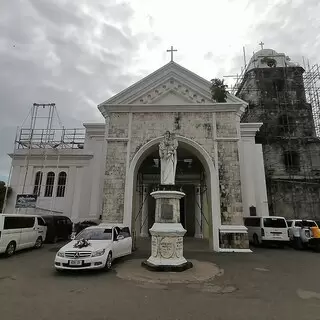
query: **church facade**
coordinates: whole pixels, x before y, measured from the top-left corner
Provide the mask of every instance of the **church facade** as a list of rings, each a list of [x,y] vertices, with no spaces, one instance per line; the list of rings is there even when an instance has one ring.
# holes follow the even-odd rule
[[[243,217],[251,214],[268,215],[268,208],[262,150],[261,145],[255,143],[255,136],[262,123],[240,123],[240,119],[247,106],[246,102],[228,93],[227,102],[219,103],[212,100],[210,89],[211,83],[172,61],[161,68],[98,106],[105,119],[105,124],[86,124],[86,138],[83,149],[73,151],[61,150],[62,158],[59,166],[51,170],[70,170],[66,184],[65,205],[61,205],[59,211],[70,216],[74,220],[94,219],[112,223],[123,223],[130,226],[133,234],[138,237],[147,237],[154,221],[155,203],[150,193],[160,187],[160,178],[159,143],[167,131],[174,133],[178,143],[177,155],[176,184],[186,195],[180,204],[180,221],[187,231],[186,236],[209,239],[210,247],[215,251],[249,251],[247,231],[243,224]],[[15,181],[19,181],[19,174],[14,165],[11,186],[16,194],[20,192],[15,189]],[[34,157],[33,169],[28,177],[31,186],[35,178],[38,158]],[[12,199],[7,210],[14,212],[14,203]],[[13,154],[13,162],[18,163],[17,155]],[[23,172],[21,162],[19,172]],[[52,166],[55,158],[52,154]],[[56,209],[52,202],[51,209]]]

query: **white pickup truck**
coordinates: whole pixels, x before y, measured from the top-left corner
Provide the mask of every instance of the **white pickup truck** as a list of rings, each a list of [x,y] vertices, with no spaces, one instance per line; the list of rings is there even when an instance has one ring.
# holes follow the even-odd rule
[[[290,241],[294,248],[300,250],[308,247],[309,245],[309,241],[312,237],[312,232],[310,228],[313,227],[318,227],[315,221],[313,220],[301,220],[297,219],[299,220],[287,220],[288,228],[288,230]]]

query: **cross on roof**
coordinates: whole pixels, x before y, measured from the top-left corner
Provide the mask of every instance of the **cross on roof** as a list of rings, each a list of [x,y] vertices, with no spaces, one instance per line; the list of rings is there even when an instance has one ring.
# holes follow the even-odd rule
[[[173,46],[171,46],[171,49],[165,51],[170,52],[171,52],[171,61],[173,61],[173,52],[177,52],[178,50],[177,49],[173,49]]]
[[[261,49],[264,49],[263,45],[264,47],[264,43],[262,41],[258,44],[261,46]]]

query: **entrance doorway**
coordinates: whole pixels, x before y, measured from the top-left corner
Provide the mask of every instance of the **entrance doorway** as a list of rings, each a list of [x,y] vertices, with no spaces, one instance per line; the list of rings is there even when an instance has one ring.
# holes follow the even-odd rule
[[[178,150],[178,160],[176,174],[176,183],[177,189],[183,191],[186,195],[180,201],[180,222],[187,231],[185,235],[187,237],[204,236],[203,221],[209,222],[209,217],[202,217],[209,214],[207,205],[207,213],[202,210],[200,197],[197,197],[196,192],[201,184],[205,190],[205,176],[204,169],[199,159],[188,150],[181,147]],[[137,187],[136,189],[139,194],[135,196],[136,206],[134,224],[136,234],[143,237],[150,235],[149,230],[155,222],[155,199],[149,194],[160,185],[160,161],[157,148],[147,156],[142,163],[139,169],[137,177]],[[210,229],[208,225],[206,229]]]

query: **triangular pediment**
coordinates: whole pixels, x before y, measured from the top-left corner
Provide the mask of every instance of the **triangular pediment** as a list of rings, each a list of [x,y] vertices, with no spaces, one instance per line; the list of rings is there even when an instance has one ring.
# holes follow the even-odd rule
[[[171,104],[182,104],[207,103],[211,103],[210,92],[200,92],[199,88],[195,88],[192,84],[186,84],[183,78],[178,80],[178,75],[172,75],[167,79],[165,79],[160,83],[147,91],[143,92],[137,97],[133,97],[133,99],[128,99],[125,103],[132,104]]]
[[[175,91],[171,89],[170,90],[163,93],[157,96],[155,95],[153,98],[149,99],[150,95],[148,95],[144,98],[140,99],[138,99],[137,104],[141,104],[141,103],[142,99],[144,102],[142,102],[142,103],[147,104],[169,105],[183,105],[193,103],[195,102],[191,100],[187,97],[178,92]]]
[[[184,104],[207,104],[216,103],[211,98],[211,94],[210,90],[211,82],[208,81],[174,62],[170,62],[161,68],[104,102],[99,105],[99,107],[103,105],[128,105],[132,104],[136,105],[147,104],[160,104],[167,105],[171,104],[175,105]],[[227,103],[238,103],[245,104],[245,102],[238,98],[228,93]]]

